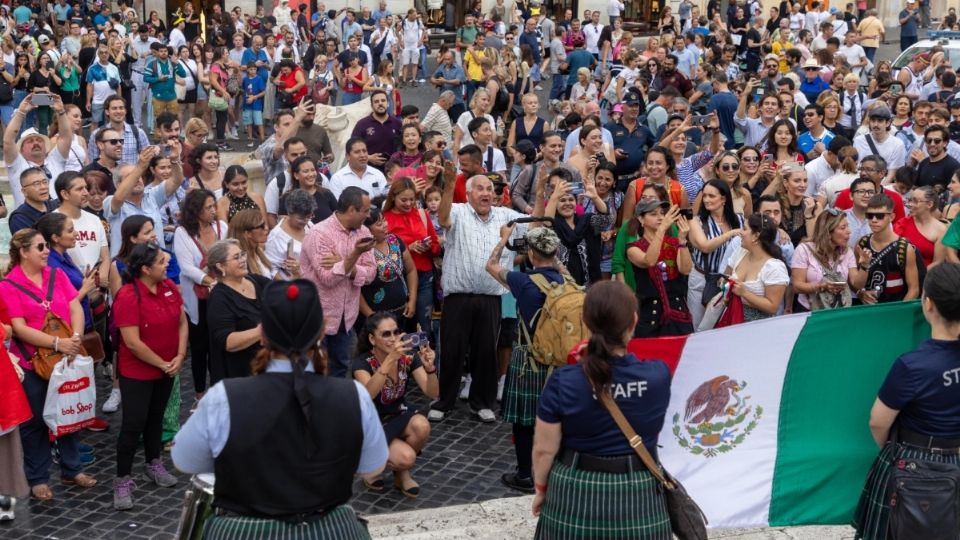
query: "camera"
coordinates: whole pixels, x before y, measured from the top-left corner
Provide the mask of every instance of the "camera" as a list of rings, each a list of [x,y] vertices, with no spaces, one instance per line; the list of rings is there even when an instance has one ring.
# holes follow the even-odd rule
[[[404,334],[401,339],[409,343],[413,347],[417,348],[429,344],[429,335],[425,332],[415,332],[413,333]]]
[[[705,128],[707,127],[711,119],[711,115],[693,115],[692,120],[693,125]]]
[[[507,248],[517,253],[525,253],[528,247],[527,240],[522,234],[506,244]],[[507,225],[510,226],[521,223],[529,223],[540,222],[552,227],[553,219],[551,218],[539,217],[524,217],[508,222]]]

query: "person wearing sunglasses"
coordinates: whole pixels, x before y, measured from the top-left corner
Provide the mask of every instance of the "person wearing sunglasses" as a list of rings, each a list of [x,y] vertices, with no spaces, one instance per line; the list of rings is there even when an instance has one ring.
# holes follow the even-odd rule
[[[19,426],[24,454],[24,467],[32,497],[44,502],[55,496],[50,486],[49,470],[53,462],[48,428],[42,418],[49,383],[35,373],[30,358],[40,346],[71,355],[79,354],[81,349],[80,333],[84,326],[84,315],[80,296],[63,270],[48,266],[50,247],[38,230],[28,228],[17,231],[10,240],[10,270],[0,284],[0,292],[9,313],[13,330],[13,341],[10,349],[24,373],[23,385],[33,417]],[[79,433],[57,437],[60,454],[61,484],[89,488],[97,484],[97,479],[83,472],[79,449]],[[71,325],[76,330],[71,338],[52,337],[41,331],[45,324],[47,309],[37,299],[46,298],[51,279],[54,280],[49,310]]]
[[[823,124],[824,112],[823,108],[815,103],[811,103],[804,108],[803,118],[803,122],[807,130],[799,135],[797,145],[806,158],[808,162],[818,157],[825,152],[835,135],[833,132],[825,128]]]
[[[859,268],[867,273],[866,285],[857,291],[857,298],[865,304],[881,303],[915,299],[919,297],[921,286],[921,276],[926,274],[926,269],[918,250],[906,239],[896,234],[891,225],[893,213],[893,201],[883,193],[874,195],[868,202],[866,216],[871,233],[859,239],[855,251]]]
[[[947,146],[950,140],[949,131],[945,126],[935,125],[927,128],[924,135],[924,140],[928,156],[920,162],[917,168],[917,185],[946,188],[954,172],[960,167],[960,163],[947,153]]]
[[[97,131],[93,139],[98,155],[87,165],[81,170],[81,174],[93,170],[99,171],[105,174],[110,178],[114,178],[120,161],[122,157],[124,139],[121,133],[109,127],[105,127]]]

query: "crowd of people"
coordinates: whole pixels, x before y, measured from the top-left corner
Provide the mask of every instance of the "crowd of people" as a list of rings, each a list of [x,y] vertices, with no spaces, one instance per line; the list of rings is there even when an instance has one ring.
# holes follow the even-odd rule
[[[14,365],[2,389],[25,396],[29,414],[0,421],[0,456],[17,466],[0,470],[0,493],[52,500],[50,470],[57,461],[61,483],[89,488],[99,481],[83,469],[95,459],[115,459],[114,509],[135,507],[134,456],[142,443],[146,480],[164,488],[178,483],[165,464],[166,449],[179,469],[193,473],[241,470],[250,449],[231,436],[230,421],[249,420],[263,460],[320,460],[305,476],[285,465],[263,472],[310,487],[327,478],[339,488],[293,503],[294,492],[252,495],[261,473],[217,486],[218,503],[229,515],[300,516],[347,503],[351,491],[340,485],[358,473],[366,490],[385,492],[384,465],[403,496],[417,498],[416,458],[462,399],[478,421],[512,423],[518,467],[501,478],[509,488],[536,494],[543,538],[559,536],[579,504],[563,494],[591,482],[591,472],[628,472],[656,498],[657,487],[606,412],[589,394],[634,377],[656,382],[657,391],[624,406],[653,454],[669,391],[669,374],[658,365],[632,362],[624,349],[629,338],[684,335],[714,326],[711,300],[728,293],[740,298],[744,322],[806,311],[921,298],[928,270],[957,263],[960,244],[960,102],[955,73],[937,46],[895,73],[873,57],[884,32],[873,11],[783,3],[765,18],[757,3],[697,6],[681,2],[678,18],[663,9],[653,37],[634,37],[617,13],[554,13],[523,1],[482,12],[477,1],[450,43],[433,52],[423,10],[311,9],[283,1],[268,15],[214,9],[201,20],[189,2],[166,23],[126,5],[52,3],[49,14],[34,0],[2,13],[4,65],[0,86],[3,155],[11,188],[9,268],[3,281],[0,315]],[[39,349],[76,356],[95,342],[105,350],[98,372],[113,384],[99,411],[123,414],[114,456],[95,456],[80,432],[52,439],[42,418],[47,383],[33,368]],[[575,318],[589,341],[580,371],[563,367],[566,356],[542,350],[536,335],[557,308],[551,290],[581,298]],[[316,121],[318,105],[347,105],[364,100],[371,106],[340,149]],[[264,169],[261,191],[243,166],[220,163],[230,137],[245,130]],[[279,392],[286,388],[275,412],[305,417],[271,426],[253,418],[262,401],[243,402],[244,392]],[[316,401],[343,407],[346,417],[310,414],[322,385],[304,381],[320,374],[355,381]],[[402,87],[434,87],[437,99],[426,112],[402,101]],[[189,365],[195,402],[182,430],[180,371]],[[344,432],[342,447],[326,448],[313,436],[333,428]],[[69,326],[71,336],[46,333],[50,313]],[[305,457],[272,445],[292,438],[309,450]],[[415,387],[432,401],[420,412],[407,399]],[[334,514],[308,519],[325,527]],[[220,523],[221,538],[237,530]]]

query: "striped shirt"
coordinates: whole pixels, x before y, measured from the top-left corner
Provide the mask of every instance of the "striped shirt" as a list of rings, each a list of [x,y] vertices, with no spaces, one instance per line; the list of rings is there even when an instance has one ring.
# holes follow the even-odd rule
[[[724,269],[723,265],[727,262],[731,254],[735,249],[740,247],[740,240],[738,235],[709,253],[705,253],[691,246],[691,254],[697,270],[705,274],[712,273],[719,273]],[[723,231],[711,215],[706,223],[702,223],[704,232],[707,240],[723,235]],[[739,227],[743,227],[743,216],[738,214]]]
[[[684,188],[688,197],[688,201],[692,205],[697,196],[702,189],[704,184],[703,179],[696,173],[703,167],[708,164],[713,157],[712,151],[706,150],[687,157],[683,159],[677,167],[676,173],[678,181]]]
[[[493,295],[499,296],[510,292],[485,271],[485,265],[493,249],[500,240],[500,227],[512,220],[526,216],[506,207],[493,207],[484,220],[469,204],[459,203],[452,206],[450,217],[451,225],[445,232],[446,243],[443,264],[442,285],[445,296],[459,293]],[[512,268],[513,252],[505,248],[502,254],[500,263],[503,267]],[[514,229],[514,235],[524,234],[526,226],[521,224]]]

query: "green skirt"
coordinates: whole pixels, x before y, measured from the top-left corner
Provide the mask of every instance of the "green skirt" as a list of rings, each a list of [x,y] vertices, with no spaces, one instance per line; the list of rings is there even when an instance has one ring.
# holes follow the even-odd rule
[[[162,435],[161,440],[165,443],[173,440],[180,428],[180,414],[181,400],[180,373],[175,375],[170,397],[168,399],[162,421]]]
[[[316,521],[304,524],[249,517],[241,517],[211,516],[204,525],[203,540],[234,540],[240,538],[247,538],[261,540],[291,540],[308,538],[312,540],[369,540],[370,536],[365,522],[360,520],[350,505],[343,505],[333,509],[322,518]]]
[[[868,540],[886,540],[891,510],[889,502],[889,485],[893,470],[892,464],[901,459],[918,460],[946,464],[960,465],[960,455],[948,455],[934,454],[922,449],[905,445],[887,443],[875,460],[869,472],[856,509],[852,525],[856,530],[856,537]]]
[[[537,372],[531,365],[534,361],[528,354],[529,346],[516,341],[513,348],[505,380],[502,402],[502,417],[505,422],[527,426],[534,426],[536,418],[538,401],[548,377],[549,366],[537,365]]]
[[[646,470],[630,473],[617,474],[581,471],[555,461],[550,473],[546,497],[537,526],[535,538],[544,540],[573,539],[673,540],[672,531],[665,498],[656,479]]]

